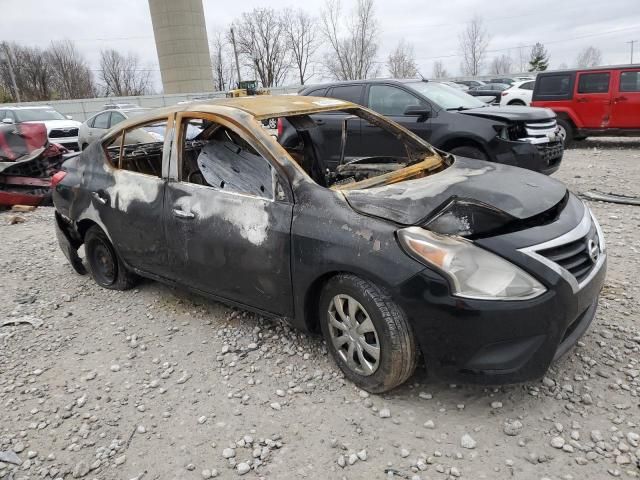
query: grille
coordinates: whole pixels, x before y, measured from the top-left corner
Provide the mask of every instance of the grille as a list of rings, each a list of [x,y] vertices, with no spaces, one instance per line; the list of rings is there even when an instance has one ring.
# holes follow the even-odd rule
[[[596,262],[593,261],[589,253],[590,245],[596,247],[600,253],[599,239],[595,227],[592,222],[589,232],[584,236],[578,239],[562,245],[547,249],[537,251],[538,254],[557,264],[572,274],[579,283],[586,278],[594,267]]]
[[[525,129],[528,137],[542,137],[550,135],[555,133],[557,128],[557,123],[555,119],[550,120],[530,121],[525,123]]]
[[[66,129],[52,129],[49,134],[49,138],[57,138],[76,137],[78,134],[78,128],[70,128]]]
[[[544,143],[536,145],[539,152],[544,161],[550,166],[557,164],[561,160],[564,151],[564,147],[562,142],[553,142],[551,143]]]

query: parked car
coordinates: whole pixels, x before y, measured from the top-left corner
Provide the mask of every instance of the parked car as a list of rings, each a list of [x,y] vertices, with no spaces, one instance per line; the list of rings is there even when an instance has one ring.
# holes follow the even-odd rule
[[[0,105],[0,119],[3,124],[40,123],[45,125],[47,132],[49,142],[58,144],[70,150],[78,150],[78,144],[77,139],[80,122],[72,120],[72,115],[65,116],[50,106],[8,106]]]
[[[555,111],[558,117],[558,123],[566,144],[592,136],[640,136],[640,66],[635,65],[612,67],[599,67],[587,69],[539,73],[536,79],[532,105],[549,108]]]
[[[518,166],[549,174],[559,169],[563,154],[563,143],[556,133],[555,115],[548,109],[490,107],[464,92],[436,82],[413,80],[389,80],[385,79],[334,83],[307,87],[299,94],[336,98],[360,104],[388,117],[432,144],[437,148],[458,155]],[[348,122],[349,141],[345,147],[345,158],[349,160],[382,152],[395,155],[401,154],[376,127],[361,128],[359,122]],[[326,139],[340,138],[347,115],[332,113],[315,115],[314,120],[321,126]],[[330,141],[321,145],[331,168],[336,167],[341,151],[340,144]],[[296,128],[283,121],[279,139],[283,145],[295,144],[297,140]]]
[[[515,80],[513,78],[507,77],[503,77],[499,78],[493,78],[486,83],[491,84],[505,84],[509,85],[513,84]]]
[[[485,85],[476,87],[469,89],[467,93],[473,96],[478,97],[485,97],[490,100],[486,103],[494,103],[499,104],[501,97],[503,91],[510,88],[510,84],[500,83],[488,83]]]
[[[114,126],[126,119],[141,115],[150,109],[134,106],[130,107],[124,106],[124,107],[105,105],[106,109],[95,114],[80,125],[78,135],[78,144],[80,150],[84,150],[94,141],[101,138],[104,133]],[[142,131],[138,133],[143,136],[140,140],[141,144],[151,140]]]
[[[465,91],[466,91],[470,88],[465,85],[461,84],[457,82],[443,81],[439,81],[437,82],[447,86]]]
[[[419,137],[374,112],[335,98],[268,96],[193,103],[153,111],[123,122],[62,167],[66,173],[56,180],[54,195],[56,229],[61,248],[77,272],[86,272],[77,249],[83,244],[89,271],[97,284],[116,291],[132,287],[139,275],[176,285],[267,315],[284,318],[299,329],[322,331],[327,347],[348,379],[370,392],[384,392],[408,380],[415,368],[421,351],[430,372],[467,382],[517,382],[542,376],[551,363],[574,345],[592,322],[607,269],[603,235],[590,209],[560,182],[531,171],[439,153]],[[341,144],[344,137],[324,137],[313,115],[346,115],[365,129],[370,125],[402,146],[402,155],[392,157],[382,150],[329,171],[319,141]],[[286,150],[261,126],[261,119],[284,116],[299,132],[300,143]],[[128,135],[150,124],[167,130],[163,140],[144,145],[128,143]],[[190,140],[185,133],[190,126],[200,132]]]
[[[524,106],[529,106],[531,102],[535,83],[534,79],[533,80],[521,81],[515,82],[507,89],[503,90],[501,94],[500,105],[503,106],[511,105]]]
[[[486,82],[479,80],[457,80],[459,81],[455,81],[455,83],[466,86],[466,87],[471,88],[485,85],[487,83]]]

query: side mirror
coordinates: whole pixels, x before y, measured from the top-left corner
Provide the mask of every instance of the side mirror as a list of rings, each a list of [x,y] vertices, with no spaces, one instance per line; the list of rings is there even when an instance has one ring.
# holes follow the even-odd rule
[[[73,116],[71,115],[66,115],[66,118],[70,120],[74,119],[73,118]]]
[[[432,117],[432,110],[430,107],[422,105],[411,105],[406,108],[404,115],[407,116],[415,116],[419,117],[419,121]]]
[[[4,118],[2,121],[3,124],[12,124],[15,122],[10,118]]]

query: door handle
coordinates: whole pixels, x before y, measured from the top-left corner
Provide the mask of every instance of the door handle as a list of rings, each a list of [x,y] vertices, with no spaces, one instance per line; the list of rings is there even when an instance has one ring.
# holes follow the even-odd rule
[[[583,97],[584,98],[578,98],[577,101],[579,103],[587,103],[588,101],[588,99]]]
[[[92,197],[101,204],[106,206],[109,202],[109,197],[107,193],[101,190],[98,191],[92,192]]]
[[[320,119],[315,120],[315,122],[317,125],[324,125],[325,123],[325,121]]]
[[[614,98],[614,103],[625,101],[629,100],[628,99],[628,98],[624,96],[622,96]]]
[[[181,219],[193,219],[195,218],[195,214],[191,212],[186,212],[180,209],[173,209],[172,211],[174,216]]]

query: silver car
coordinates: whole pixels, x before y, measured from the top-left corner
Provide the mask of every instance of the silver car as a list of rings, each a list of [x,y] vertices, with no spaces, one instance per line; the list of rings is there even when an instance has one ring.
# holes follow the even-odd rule
[[[134,107],[130,108],[110,108],[100,112],[91,117],[80,125],[78,135],[78,143],[80,150],[84,150],[87,146],[95,140],[101,138],[104,133],[112,127],[126,119],[145,113],[149,109],[140,107]]]

